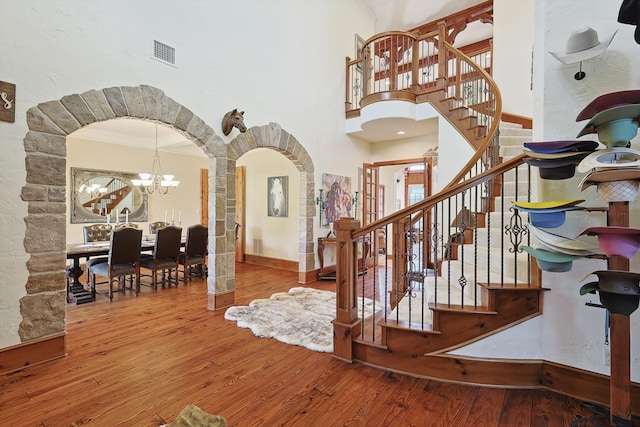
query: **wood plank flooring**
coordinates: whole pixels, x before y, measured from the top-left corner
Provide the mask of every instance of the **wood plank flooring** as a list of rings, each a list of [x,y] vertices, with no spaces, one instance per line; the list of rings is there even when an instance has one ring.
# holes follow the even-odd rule
[[[116,294],[112,303],[103,295],[94,303],[67,306],[67,357],[0,377],[0,426],[157,426],[173,420],[186,405],[194,404],[206,411],[224,416],[232,426],[568,426],[578,417],[591,415],[592,411],[573,399],[544,390],[519,390],[473,387],[414,378],[357,364],[348,364],[333,358],[330,354],[313,352],[301,347],[286,345],[275,340],[255,337],[250,331],[224,319],[224,311],[207,311],[207,285],[202,279],[196,279],[187,285],[159,289],[157,293],[144,286],[138,298],[130,292]],[[244,264],[236,264],[236,304],[243,304],[297,286],[297,273]],[[314,282],[311,287],[334,290],[335,282]]]

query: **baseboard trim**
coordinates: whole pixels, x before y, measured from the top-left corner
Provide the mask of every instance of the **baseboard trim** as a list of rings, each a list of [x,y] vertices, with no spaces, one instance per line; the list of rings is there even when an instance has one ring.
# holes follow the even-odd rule
[[[215,294],[209,293],[208,296],[208,303],[207,308],[213,311],[232,306],[235,302],[235,290],[233,290],[228,292]]]
[[[0,375],[6,374],[23,369],[27,367],[39,364],[60,358],[66,356],[66,333],[60,333],[36,339],[5,348],[0,350]]]
[[[360,343],[354,343],[354,356],[353,361],[385,370],[411,376],[467,385],[509,388],[543,388],[587,402],[600,404],[606,407],[610,407],[610,380],[609,376],[553,362],[541,360],[484,359],[450,355],[415,357],[389,353],[387,349],[374,347]],[[640,415],[640,383],[631,382],[631,410],[633,414]]]
[[[285,260],[261,256],[259,255],[245,254],[245,263],[256,265],[264,266],[272,268],[295,272],[298,272],[299,267],[299,263],[296,261]]]
[[[299,272],[299,278],[298,282],[301,284],[305,284],[313,282],[318,280],[318,277],[319,269],[315,269],[315,270],[303,272]]]

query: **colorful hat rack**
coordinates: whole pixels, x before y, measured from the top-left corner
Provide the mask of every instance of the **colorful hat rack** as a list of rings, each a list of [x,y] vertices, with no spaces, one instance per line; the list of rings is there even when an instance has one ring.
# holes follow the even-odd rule
[[[640,89],[608,93],[595,98],[577,115],[576,122],[588,120],[576,137],[596,134],[599,142],[584,140],[568,140],[541,142],[529,142],[524,144],[525,162],[531,166],[539,168],[540,179],[559,180],[572,178],[576,172],[586,174],[578,186],[582,191],[595,185],[597,193],[606,202],[630,202],[636,199],[640,186],[640,151],[630,148],[630,141],[637,135],[640,121]],[[595,247],[576,238],[585,235],[597,236],[599,248],[608,257],[620,256],[629,259],[636,255],[640,248],[640,229],[612,226],[587,228],[573,239],[542,230],[541,228],[555,228],[565,224],[567,211],[582,209],[578,204],[584,201],[565,201],[550,202],[513,202],[515,208],[529,214],[531,234],[538,239],[539,247],[522,246],[522,249],[537,259],[538,264],[543,271],[562,272],[571,270],[573,259],[595,255]],[[640,299],[640,274],[613,270],[603,270],[592,273],[598,276],[598,281],[585,284],[580,290],[581,295],[598,292],[602,305],[611,312],[628,315],[637,309]]]
[[[597,192],[606,202],[631,202],[637,197],[640,180],[640,151],[630,148],[630,141],[637,135],[640,118],[640,90],[614,92],[597,97],[578,114],[576,121],[590,120],[579,133],[578,137],[595,133],[605,149],[595,151],[582,159],[576,168],[577,172],[587,174],[578,185],[582,191],[592,185],[597,186]],[[590,274],[598,275],[598,281],[585,284],[580,289],[580,295],[598,292],[601,303],[611,312],[628,316],[637,309],[640,301],[640,274],[621,270],[598,270]],[[617,225],[585,228],[579,235],[597,235],[600,249],[609,257],[621,257],[629,259],[635,256],[640,248],[640,229]]]

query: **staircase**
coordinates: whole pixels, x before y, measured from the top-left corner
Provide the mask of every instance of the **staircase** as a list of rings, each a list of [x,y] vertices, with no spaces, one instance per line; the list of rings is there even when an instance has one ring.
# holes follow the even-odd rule
[[[478,383],[493,383],[497,378],[483,377],[483,372],[471,373],[457,365],[443,365],[442,359],[450,351],[522,322],[542,313],[542,289],[539,285],[538,270],[527,255],[518,251],[519,246],[528,244],[524,219],[511,209],[513,200],[529,200],[529,169],[522,159],[522,143],[531,140],[531,131],[506,123],[496,123],[501,116],[501,102],[499,90],[489,75],[470,59],[444,40],[445,30],[441,27],[437,34],[416,35],[403,33],[384,34],[369,40],[363,51],[380,55],[390,46],[412,46],[413,60],[409,63],[388,63],[388,68],[374,68],[378,63],[364,55],[356,60],[347,60],[347,76],[359,76],[355,69],[361,64],[374,66],[369,81],[365,80],[367,99],[355,103],[353,96],[360,93],[357,78],[347,96],[347,117],[354,113],[353,106],[392,99],[413,100],[417,103],[429,102],[477,151],[443,191],[407,208],[360,228],[354,221],[340,223],[336,258],[339,262],[336,279],[338,302],[334,324],[334,355],[345,360],[358,360],[375,365],[417,374]],[[392,260],[380,265],[376,256],[371,274],[363,280],[356,280],[353,266],[358,260],[355,241],[368,235],[373,236],[381,229],[393,239]],[[372,294],[382,307],[376,314],[368,318],[358,312],[354,296]],[[392,88],[386,94],[372,92],[378,80],[389,77],[392,82],[409,84]],[[466,217],[467,212],[473,216],[473,225],[468,218],[452,225],[455,216]],[[426,227],[415,234],[414,225],[425,223]],[[395,79],[407,75],[411,70],[411,79]],[[451,241],[456,232],[461,238],[457,241]],[[419,76],[435,76],[431,81]]]

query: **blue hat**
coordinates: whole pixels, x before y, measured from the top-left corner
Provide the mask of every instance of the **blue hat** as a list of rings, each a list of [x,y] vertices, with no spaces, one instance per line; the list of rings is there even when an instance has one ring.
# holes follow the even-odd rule
[[[627,143],[637,135],[640,117],[640,104],[629,104],[615,107],[602,111],[594,115],[591,119],[579,133],[577,137],[592,133],[597,133],[599,140],[608,147],[622,147],[627,145]]]
[[[516,204],[515,208],[528,213],[531,224],[537,227],[548,228],[557,228],[564,224],[566,217],[566,211],[579,210],[584,210],[585,208],[578,206],[567,206],[555,208],[543,209],[530,209],[519,207]]]

